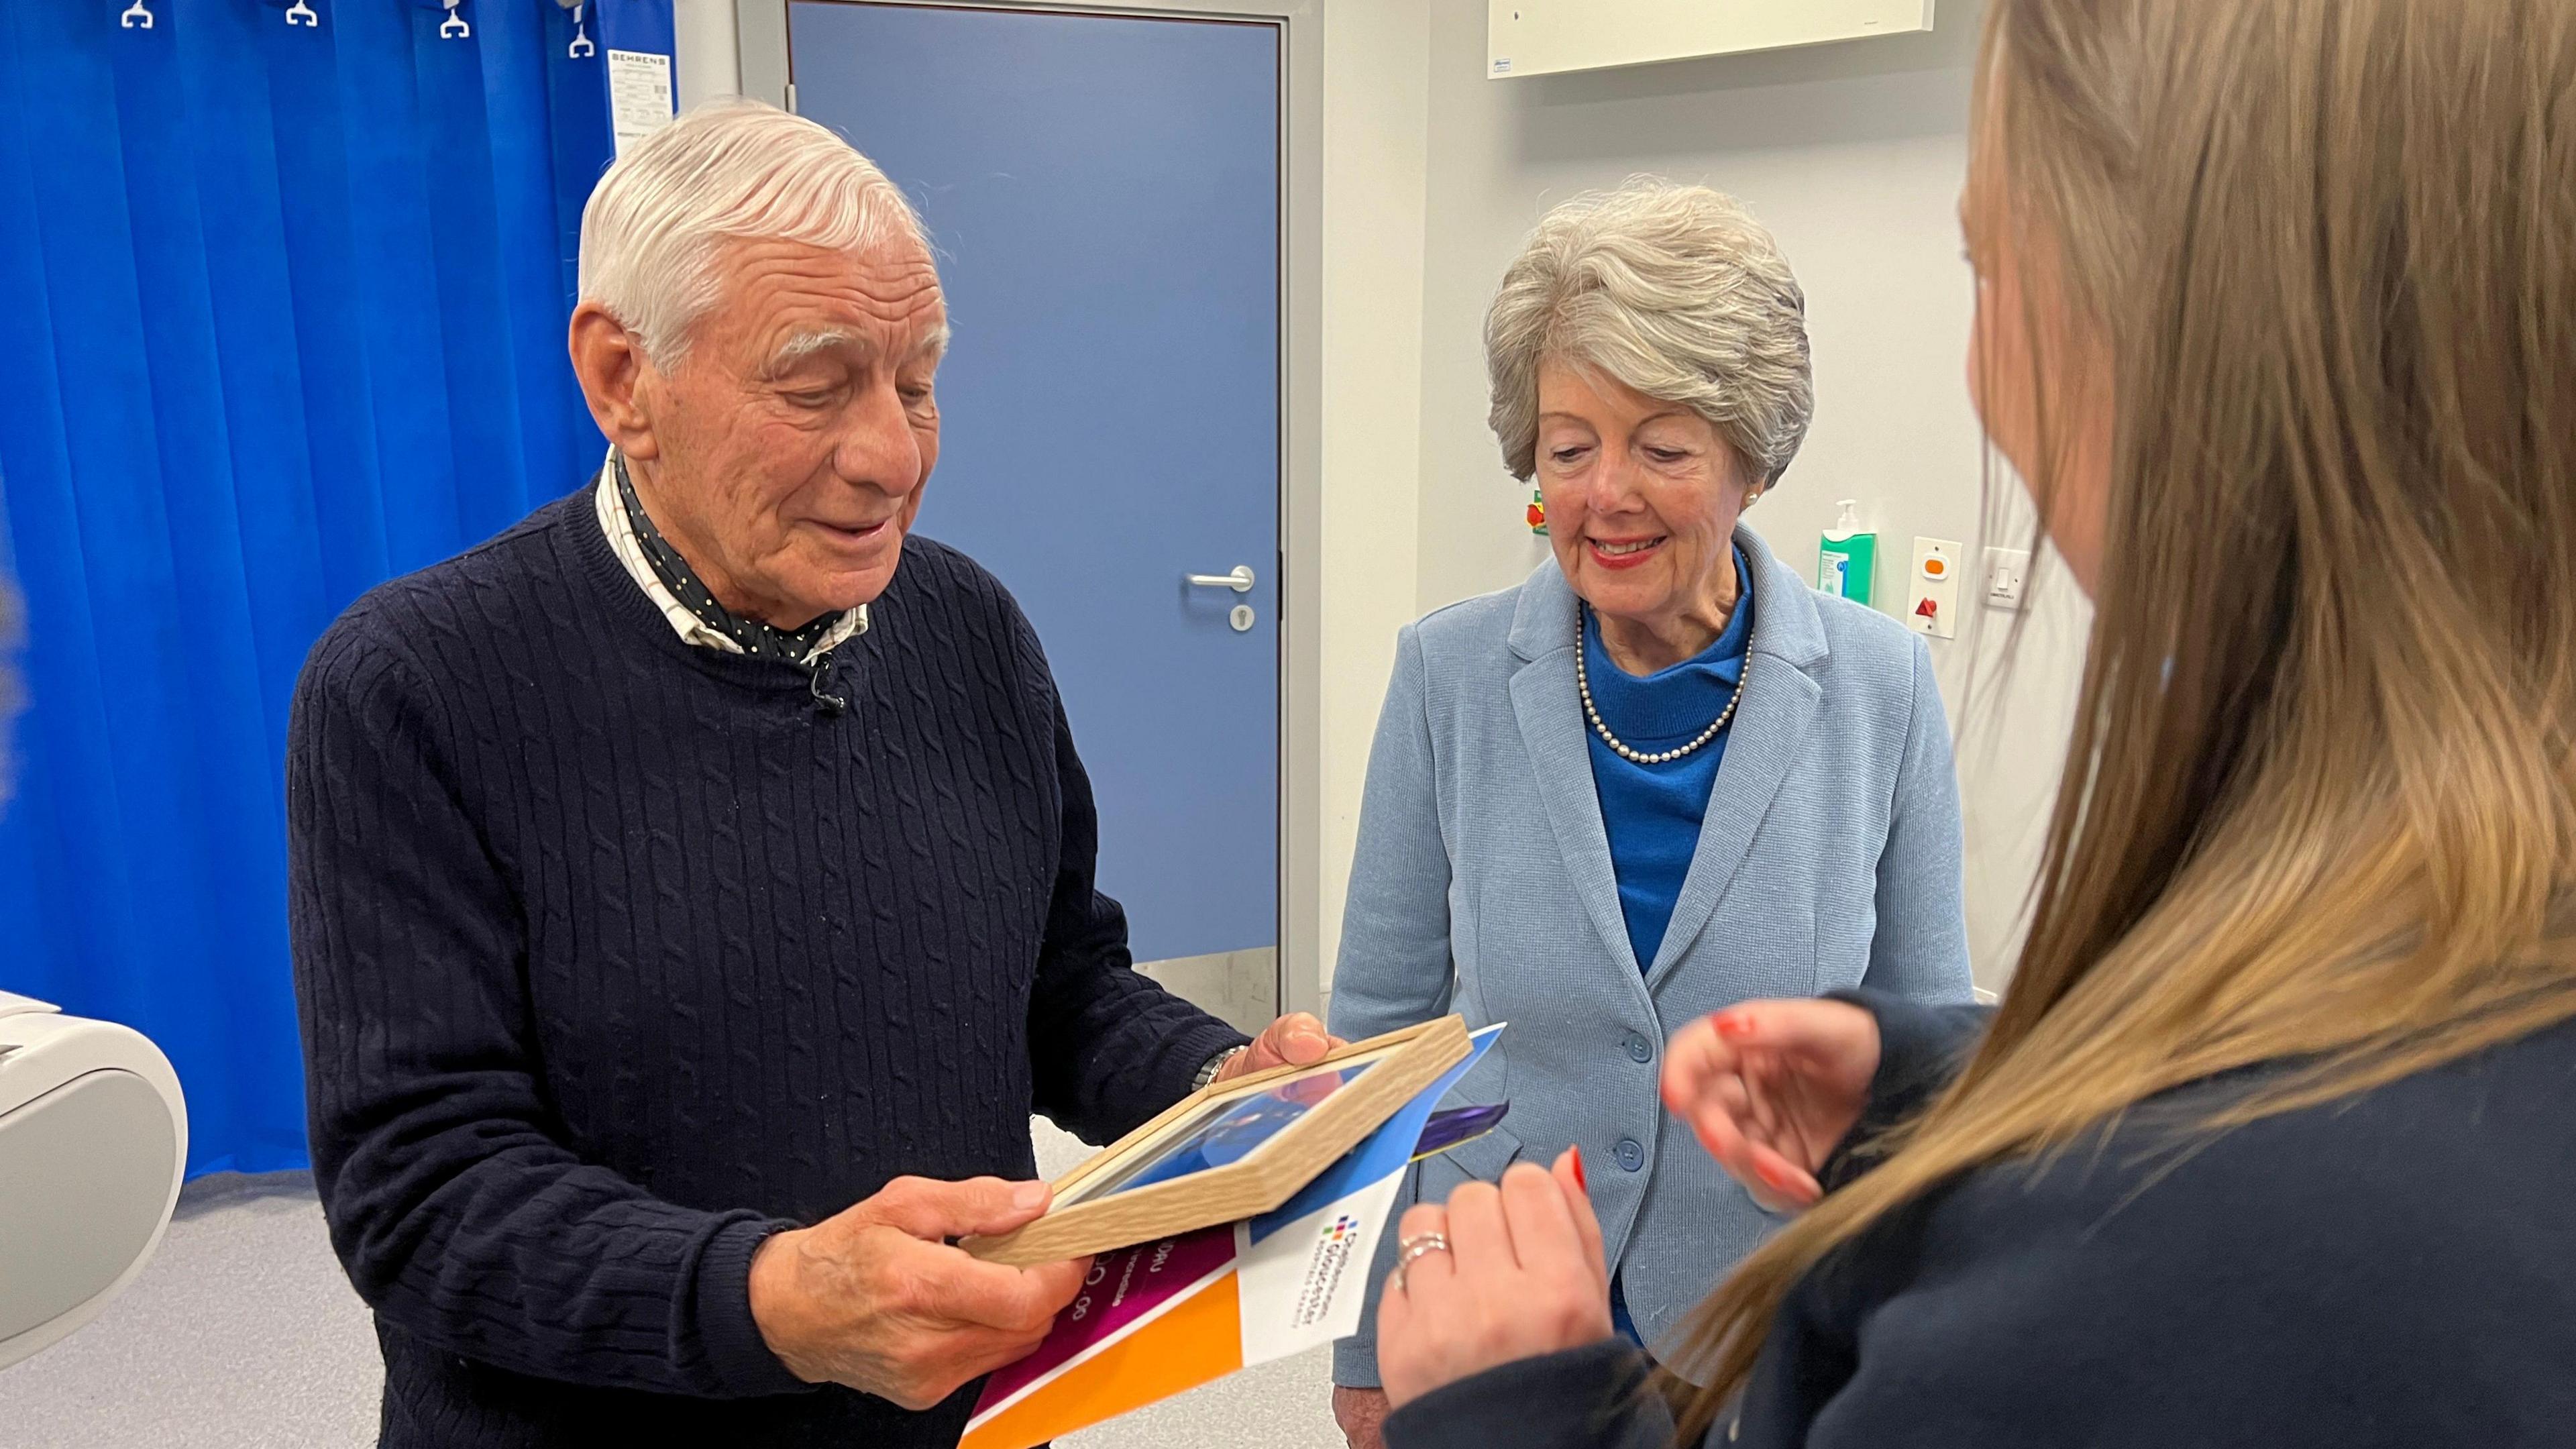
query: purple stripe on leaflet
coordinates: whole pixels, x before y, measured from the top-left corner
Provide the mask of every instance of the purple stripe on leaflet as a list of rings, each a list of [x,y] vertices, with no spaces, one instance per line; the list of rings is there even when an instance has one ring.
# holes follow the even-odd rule
[[[1045,1341],[1027,1357],[995,1373],[979,1401],[979,1409],[994,1406],[1171,1301],[1179,1293],[1232,1262],[1236,1254],[1234,1225],[1226,1224],[1098,1255],[1075,1302],[1059,1314]]]
[[[1487,1134],[1502,1121],[1508,1111],[1508,1102],[1451,1109],[1435,1113],[1426,1124],[1417,1142],[1414,1158],[1418,1160],[1441,1153]]]

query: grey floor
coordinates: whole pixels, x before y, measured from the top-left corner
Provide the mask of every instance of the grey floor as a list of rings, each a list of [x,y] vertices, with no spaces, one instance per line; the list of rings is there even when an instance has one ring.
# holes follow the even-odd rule
[[[190,1186],[158,1255],[132,1287],[84,1330],[25,1363],[0,1372],[0,1441],[13,1449],[290,1449],[371,1444],[380,1371],[367,1316],[330,1254],[319,1209],[307,1181],[284,1178],[210,1178]],[[1329,1412],[1326,1358],[1321,1352],[1257,1368],[1062,1441],[1066,1449],[1342,1449]],[[1081,1145],[1041,1122],[1037,1134],[1042,1169],[1052,1176],[1080,1158]]]

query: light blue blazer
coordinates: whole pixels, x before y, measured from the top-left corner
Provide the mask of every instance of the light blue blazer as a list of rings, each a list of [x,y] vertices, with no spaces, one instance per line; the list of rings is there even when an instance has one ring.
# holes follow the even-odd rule
[[[1467,1176],[1492,1181],[1517,1157],[1543,1164],[1576,1143],[1632,1316],[1650,1343],[1668,1332],[1774,1224],[1659,1105],[1658,1080],[1666,1036],[1701,1015],[1752,998],[1802,996],[1863,984],[1933,1003],[1972,999],[1962,900],[1962,830],[1949,732],[1926,646],[1891,618],[1812,590],[1742,526],[1735,536],[1751,564],[1755,609],[1743,694],[1689,870],[1657,959],[1640,970],[1626,928],[1590,764],[1573,666],[1577,599],[1552,559],[1517,587],[1442,609],[1404,629],[1370,761],[1330,1012],[1332,1030],[1355,1040],[1456,1010],[1473,1026],[1510,1024],[1452,1101],[1511,1103],[1502,1130],[1418,1167],[1401,1201],[1441,1201]],[[1392,1263],[1392,1232],[1381,1242],[1368,1319],[1337,1348],[1336,1382],[1377,1385],[1374,1296]]]

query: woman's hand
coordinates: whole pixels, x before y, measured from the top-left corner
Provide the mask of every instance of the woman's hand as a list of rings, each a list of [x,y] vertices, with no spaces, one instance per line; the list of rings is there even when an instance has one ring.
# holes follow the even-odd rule
[[[1455,1190],[1446,1207],[1424,1204],[1407,1211],[1400,1225],[1399,1266],[1389,1278],[1379,1311],[1379,1364],[1388,1398],[1398,1408],[1427,1393],[1499,1365],[1597,1342],[1612,1335],[1603,1239],[1585,1189],[1578,1151],[1569,1149],[1548,1171],[1523,1163],[1508,1169],[1499,1187],[1472,1181]]]
[[[1819,1000],[1757,1000],[1697,1020],[1671,1038],[1662,1079],[1662,1098],[1671,1112],[1691,1127],[1702,1146],[1765,1208],[1779,1213],[1811,1207],[1823,1194],[1816,1175],[1859,1118],[1882,1051],[1876,1020],[1866,1010],[1841,1001]]]

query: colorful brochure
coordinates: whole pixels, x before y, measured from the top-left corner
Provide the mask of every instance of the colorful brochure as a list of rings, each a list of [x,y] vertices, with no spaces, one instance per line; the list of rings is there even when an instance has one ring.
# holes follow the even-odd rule
[[[1499,1108],[1468,1108],[1434,1115],[1434,1107],[1480,1058],[1504,1027],[1499,1024],[1474,1034],[1469,1054],[1275,1212],[1097,1255],[1083,1289],[1035,1352],[989,1379],[959,1449],[1026,1449],[1252,1366],[1308,1350],[1356,1332],[1378,1235],[1393,1228],[1388,1220],[1406,1167],[1420,1154],[1441,1151],[1489,1131],[1502,1114]]]

